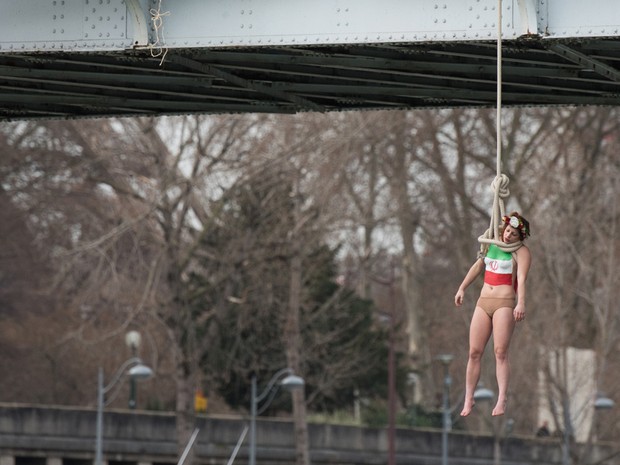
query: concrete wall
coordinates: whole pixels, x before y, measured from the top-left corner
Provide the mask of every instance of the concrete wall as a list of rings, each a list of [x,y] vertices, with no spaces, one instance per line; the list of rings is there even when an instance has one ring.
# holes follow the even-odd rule
[[[87,409],[0,404],[0,465],[90,465],[94,459],[96,411]],[[104,417],[104,459],[111,465],[177,464],[175,436],[175,418],[173,414],[106,410]],[[311,424],[309,428],[312,464],[347,465],[351,464],[366,465],[386,463],[388,440],[386,430],[337,425]],[[197,426],[200,430],[196,444],[198,463],[217,465],[226,464],[243,430],[247,425],[247,419],[236,417],[199,416]],[[262,464],[294,464],[295,457],[293,427],[289,421],[260,419],[257,423],[257,463]],[[395,441],[397,464],[430,465],[440,464],[441,448],[441,432],[434,430],[397,429]],[[561,452],[558,440],[542,440],[522,438],[510,438],[502,442],[502,465],[555,465],[561,463]],[[451,433],[449,439],[450,463],[462,465],[480,465],[493,463],[494,442],[492,437]],[[610,454],[611,447],[598,446],[591,451],[592,463]],[[247,437],[234,463],[247,463]],[[604,464],[620,465],[620,458],[616,457]]]

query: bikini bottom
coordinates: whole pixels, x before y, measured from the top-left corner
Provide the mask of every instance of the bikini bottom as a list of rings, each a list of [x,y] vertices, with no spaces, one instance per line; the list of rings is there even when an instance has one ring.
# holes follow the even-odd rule
[[[477,302],[476,306],[480,307],[486,312],[489,317],[492,317],[494,313],[497,309],[506,307],[511,308],[515,307],[515,298],[491,297],[480,297]]]

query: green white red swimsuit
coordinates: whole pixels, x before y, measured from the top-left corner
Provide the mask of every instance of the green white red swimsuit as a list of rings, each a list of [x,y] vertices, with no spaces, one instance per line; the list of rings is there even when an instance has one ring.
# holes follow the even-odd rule
[[[515,291],[516,291],[517,284],[516,280],[513,281],[514,261],[511,253],[502,251],[500,248],[493,244],[491,244],[484,259],[485,269],[484,282],[492,286],[503,285],[514,285]]]

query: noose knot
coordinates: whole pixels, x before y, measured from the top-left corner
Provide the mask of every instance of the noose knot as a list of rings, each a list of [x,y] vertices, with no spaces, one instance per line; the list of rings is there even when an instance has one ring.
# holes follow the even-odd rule
[[[509,182],[508,176],[504,174],[498,174],[491,183],[491,187],[494,193],[494,198],[490,226],[483,235],[478,238],[481,247],[477,257],[483,258],[486,254],[489,245],[493,244],[502,250],[510,253],[515,251],[523,245],[521,241],[514,243],[508,244],[501,241],[500,230],[501,218],[505,215],[504,203],[503,199],[508,197],[510,193],[508,186]]]
[[[509,180],[508,176],[504,174],[500,174],[492,181],[491,186],[493,192],[497,194],[499,198],[506,198],[510,195],[509,184]]]

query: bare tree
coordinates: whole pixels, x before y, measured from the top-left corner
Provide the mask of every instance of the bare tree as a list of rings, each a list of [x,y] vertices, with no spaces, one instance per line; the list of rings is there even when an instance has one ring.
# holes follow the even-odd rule
[[[584,390],[589,384],[602,391],[609,391],[611,386],[617,386],[617,381],[612,374],[617,371],[609,367],[615,363],[609,353],[618,348],[618,317],[611,304],[617,297],[618,282],[614,267],[618,256],[617,228],[618,218],[614,200],[618,194],[618,164],[617,160],[618,120],[615,109],[584,108],[558,111],[555,118],[558,122],[558,137],[550,139],[546,147],[552,161],[543,191],[543,197],[539,212],[546,220],[539,225],[541,232],[548,240],[537,242],[537,255],[541,257],[542,272],[535,284],[537,296],[545,311],[537,316],[536,335],[544,353],[555,353],[556,357],[545,357],[541,359],[545,383],[544,387],[557,429],[565,432],[566,426],[574,428],[582,424],[581,431],[592,419],[592,398],[583,398]],[[592,367],[594,379],[580,380],[577,373],[571,371],[570,352],[579,349],[593,353],[596,361]],[[574,457],[581,463],[587,457]],[[618,395],[612,387],[610,395]],[[587,433],[591,439],[592,430]]]
[[[133,325],[148,323],[155,333],[166,333],[175,374],[170,376],[176,383],[176,409],[178,413],[179,447],[182,451],[193,429],[193,395],[198,383],[198,355],[209,348],[209,339],[197,339],[194,316],[187,307],[186,277],[195,268],[197,248],[201,235],[218,216],[211,208],[211,202],[221,194],[243,165],[251,143],[249,135],[259,122],[255,117],[224,117],[216,119],[186,118],[173,121],[169,127],[150,119],[61,122],[24,126],[24,143],[37,148],[42,166],[39,171],[47,176],[41,182],[35,171],[25,204],[33,206],[40,229],[40,240],[55,244],[54,260],[57,270],[57,288],[71,299],[71,306],[84,313],[84,319],[64,339],[61,345],[77,340],[91,346],[117,336]],[[199,317],[205,324],[212,314],[212,309],[206,309]],[[63,195],[67,200],[59,205],[53,193]],[[23,182],[24,174],[15,177],[14,183]]]
[[[234,347],[252,347],[248,329],[270,331],[259,319],[278,314],[278,330],[284,331],[285,360],[268,357],[268,348],[217,383],[248,383],[236,375],[285,363],[302,373],[308,361],[299,346],[338,340],[335,333],[307,336],[303,321],[311,303],[305,279],[313,272],[312,255],[323,242],[342,245],[362,295],[381,301],[370,280],[387,269],[382,257],[401,253],[402,296],[406,306],[408,346],[417,369],[425,373],[425,405],[433,405],[433,354],[453,347],[449,341],[459,340],[463,350],[453,367],[457,384],[465,368],[467,313],[453,314],[453,285],[475,257],[476,237],[487,227],[495,165],[495,121],[492,111],[455,109],[430,112],[382,112],[328,115],[191,117],[187,118],[21,123],[0,132],[0,143],[7,148],[1,164],[3,212],[20,220],[11,227],[25,232],[10,250],[35,252],[22,272],[53,270],[54,281],[33,281],[47,301],[70,319],[72,329],[61,342],[50,343],[49,369],[85,370],[70,358],[71,350],[85,350],[85,359],[111,368],[126,355],[97,350],[120,339],[129,327],[146,327],[150,357],[168,386],[174,385],[181,448],[193,428],[193,390],[201,384],[216,384],[204,365],[211,362],[230,374],[236,361],[216,352],[223,325],[235,323]],[[502,134],[504,169],[511,179],[511,202],[531,219],[534,233],[529,322],[516,333],[513,352],[514,390],[532,392],[538,387],[533,365],[542,344],[549,352],[573,346],[596,350],[597,381],[613,397],[615,363],[611,354],[618,349],[617,290],[617,210],[618,130],[616,109],[506,109]],[[332,377],[309,377],[309,391],[294,398],[299,463],[308,463],[305,409],[322,392],[332,391],[360,366],[352,348],[347,364],[335,359],[324,371]],[[536,409],[530,397],[511,400],[520,431],[530,431]],[[63,386],[59,375],[55,387],[81,393],[86,402],[92,401],[92,387]],[[551,369],[545,369],[550,387],[569,388]],[[340,311],[337,297],[323,304],[317,314]],[[16,278],[15,273],[10,289],[20,294]],[[558,428],[562,425],[561,409],[557,409]]]

